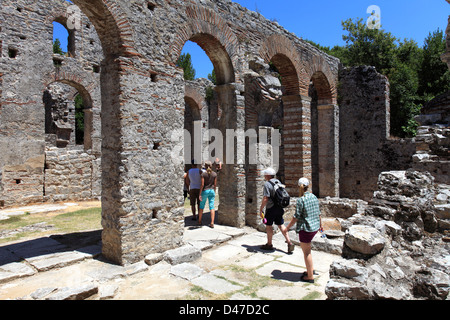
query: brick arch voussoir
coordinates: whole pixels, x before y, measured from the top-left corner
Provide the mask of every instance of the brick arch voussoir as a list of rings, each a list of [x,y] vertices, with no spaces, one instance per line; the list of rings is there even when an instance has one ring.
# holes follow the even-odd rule
[[[105,56],[135,56],[141,57],[136,48],[134,40],[134,32],[130,22],[128,20],[127,16],[116,0],[73,0],[72,2],[79,7],[83,14],[86,15],[90,22],[93,24],[100,39]]]
[[[59,22],[62,19],[66,20],[69,16],[67,9],[71,4],[69,2],[62,0],[58,0],[60,1],[55,1],[55,3],[51,6],[49,14],[46,18],[46,23],[50,24],[51,23],[55,21]]]
[[[49,85],[53,83],[58,82],[66,84],[71,86],[77,90],[82,96],[85,101],[90,108],[93,108],[95,93],[94,94],[95,89],[98,85],[98,81],[88,76],[80,74],[76,72],[66,71],[54,71],[43,76],[43,93]]]
[[[276,34],[268,37],[261,45],[259,54],[265,61],[267,63],[271,62],[274,57],[279,56],[283,56],[290,61],[294,69],[293,73],[288,75],[292,80],[296,82],[292,92],[292,89],[290,94],[304,94],[305,90],[306,84],[302,75],[304,73],[301,61],[301,58],[296,47],[292,41],[285,36]]]
[[[238,58],[239,44],[238,39],[232,30],[227,24],[225,20],[216,12],[200,6],[189,6],[186,10],[187,22],[179,26],[177,34],[169,50],[169,54],[168,59],[171,64],[175,64],[179,57],[186,42],[199,35],[209,35],[216,39],[221,45],[231,61],[233,69]]]
[[[185,98],[189,99],[194,102],[195,106],[201,111],[203,108],[205,99],[201,93],[196,89],[192,87],[187,84],[185,87]]]
[[[328,64],[323,58],[318,56],[314,56],[310,64],[307,72],[309,81],[313,81],[315,85],[319,95],[319,100],[326,101],[331,104],[337,104],[337,87],[338,75],[332,72],[331,68]]]

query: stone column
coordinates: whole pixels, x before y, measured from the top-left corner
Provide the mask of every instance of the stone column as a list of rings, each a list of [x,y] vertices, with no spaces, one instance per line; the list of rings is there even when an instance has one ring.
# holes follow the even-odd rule
[[[311,182],[312,178],[311,149],[311,98],[298,95],[292,96],[283,96],[284,112],[283,140],[284,150],[285,178],[285,182],[287,189],[291,196],[298,196],[298,180],[302,177],[307,177]]]
[[[317,107],[318,111],[318,155],[319,177],[319,196],[322,197],[339,197],[339,109],[337,105],[329,104],[325,105],[320,105]]]
[[[177,142],[173,142],[171,138],[174,131],[183,132],[184,81],[181,73],[177,73],[166,65],[164,71],[175,75],[155,85],[149,73],[137,73],[129,59],[118,58],[113,61],[105,60],[102,67],[102,129],[103,133],[102,150],[102,232],[103,256],[107,259],[122,265],[127,265],[143,260],[147,254],[160,253],[181,246],[183,242],[184,224],[183,189],[183,164],[172,160],[172,154]],[[169,102],[159,97],[172,97]],[[158,111],[158,117],[151,116]]]

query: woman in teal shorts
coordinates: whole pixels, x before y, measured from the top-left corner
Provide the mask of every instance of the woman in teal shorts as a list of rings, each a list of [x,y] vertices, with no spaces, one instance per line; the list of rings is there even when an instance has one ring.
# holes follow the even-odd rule
[[[215,208],[214,205],[216,185],[217,185],[217,175],[212,169],[212,164],[210,161],[206,161],[205,164],[206,172],[203,172],[201,176],[200,200],[199,213],[199,217],[198,224],[201,225],[202,217],[204,209],[206,205],[206,201],[209,200],[209,207],[211,214],[211,222],[209,226],[214,229]]]

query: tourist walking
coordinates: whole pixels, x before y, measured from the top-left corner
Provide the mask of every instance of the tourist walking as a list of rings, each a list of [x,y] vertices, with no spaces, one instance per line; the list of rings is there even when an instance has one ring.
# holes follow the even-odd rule
[[[311,253],[311,242],[312,240],[319,230],[322,230],[322,226],[321,215],[319,206],[319,202],[316,196],[308,191],[309,184],[309,180],[305,178],[301,178],[298,183],[299,187],[299,199],[297,200],[296,209],[294,216],[287,228],[289,230],[296,222],[296,231],[299,235],[300,245],[304,255],[305,263],[307,270],[301,277],[301,281],[310,283],[314,283],[314,276],[313,261]]]
[[[274,201],[275,190],[272,183],[277,184],[282,184],[279,180],[275,178],[276,173],[274,169],[270,168],[264,170],[263,174],[265,178],[265,182],[263,190],[263,199],[260,208],[260,215],[262,219],[266,218],[265,219],[267,239],[267,243],[260,248],[266,250],[273,250],[272,238],[274,233],[273,226],[274,222],[277,225],[285,238],[288,245],[288,252],[289,254],[293,252],[295,247],[291,241],[288,234],[288,230],[284,225],[284,221],[283,217],[284,213],[284,209],[280,206]],[[265,215],[264,212],[264,207],[265,209]]]
[[[192,219],[196,221],[196,204],[199,210],[200,202],[199,198],[200,194],[201,182],[201,177],[202,171],[199,167],[199,165],[195,164],[195,162],[193,159],[192,168],[188,172],[186,179],[186,183],[189,189],[189,193],[191,210],[193,215]]]
[[[201,178],[200,196],[199,217],[198,224],[201,225],[202,223],[202,217],[204,209],[206,205],[206,201],[208,200],[211,218],[211,222],[209,226],[214,229],[215,209],[215,195],[217,184],[217,173],[212,170],[212,163],[209,161],[205,161],[205,167],[206,171],[202,173]]]

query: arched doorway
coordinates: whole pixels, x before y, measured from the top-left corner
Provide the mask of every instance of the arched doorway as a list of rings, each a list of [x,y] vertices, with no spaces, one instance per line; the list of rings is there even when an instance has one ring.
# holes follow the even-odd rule
[[[218,184],[220,201],[216,223],[242,228],[245,224],[245,175],[243,165],[237,164],[236,144],[228,143],[229,151],[228,157],[226,152],[227,148],[226,136],[227,132],[233,134],[238,129],[243,129],[244,120],[237,120],[244,115],[238,113],[237,95],[240,94],[235,83],[234,63],[237,58],[238,40],[219,15],[212,11],[208,11],[208,14],[204,14],[205,9],[201,8],[191,7],[187,11],[189,19],[185,25],[181,26],[174,43],[172,61],[177,59],[185,42],[191,41],[199,45],[205,52],[213,64],[216,76],[216,85],[214,89],[214,94],[217,99],[218,106],[217,115],[213,115],[210,121],[217,124],[217,130],[221,132],[223,138],[223,166],[219,175]]]
[[[316,71],[311,78],[309,90],[309,96],[311,99],[311,133],[312,147],[311,151],[312,165],[312,189],[313,193],[320,197],[334,197],[339,196],[339,170],[338,139],[339,135],[338,116],[339,111],[337,106],[334,102],[330,84],[325,74],[321,71]]]

